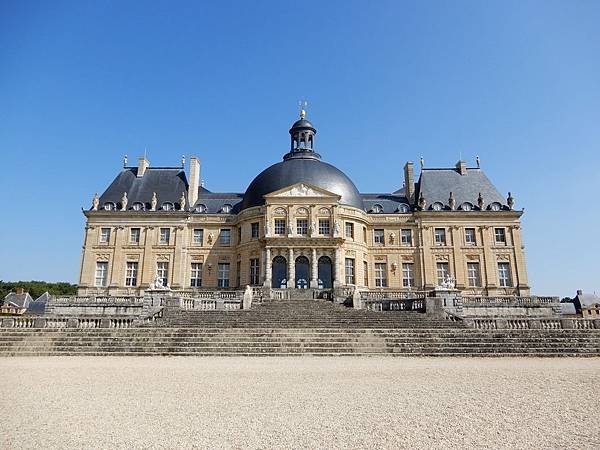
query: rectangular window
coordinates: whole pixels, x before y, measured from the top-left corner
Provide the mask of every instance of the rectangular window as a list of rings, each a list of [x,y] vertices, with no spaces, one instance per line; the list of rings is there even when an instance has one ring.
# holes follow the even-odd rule
[[[345,281],[347,285],[351,285],[355,284],[355,260],[351,258],[346,258],[345,261]]]
[[[378,287],[387,287],[387,264],[385,263],[375,263],[375,286]]]
[[[401,232],[401,245],[406,246],[412,246],[412,230],[410,229],[402,229]]]
[[[330,220],[328,219],[319,219],[319,235],[326,235],[326,236],[330,235]]]
[[[219,239],[220,245],[227,246],[229,246],[231,242],[231,230],[229,229],[221,229]]]
[[[98,287],[102,287],[106,286],[107,282],[107,280],[108,262],[97,262],[96,266],[95,281],[95,286]]]
[[[202,246],[203,245],[204,235],[204,230],[202,229],[194,229],[193,232],[193,244]]]
[[[297,224],[296,222],[297,228],[297,233],[298,235],[302,235],[304,236],[308,234],[308,219],[297,219]]]
[[[495,228],[495,242],[498,244],[506,244],[506,238],[505,229],[503,228]]]
[[[228,263],[219,263],[218,266],[218,287],[221,288],[228,288],[230,284],[230,279],[229,281],[230,273],[230,264]]]
[[[236,284],[239,288],[241,285],[241,262],[242,261],[238,260],[236,266],[236,280],[237,282]]]
[[[135,244],[139,244],[141,235],[141,229],[139,228],[131,228],[130,231],[130,243]]]
[[[161,281],[163,286],[167,286],[168,284],[169,270],[169,263],[167,262],[157,262],[157,276],[160,280]]]
[[[191,263],[190,286],[193,287],[201,287],[202,285],[202,277],[203,263]]]
[[[253,285],[259,285],[260,283],[259,278],[260,274],[259,270],[259,259],[257,258],[253,258],[251,259],[250,260],[250,284]]]
[[[139,262],[127,262],[126,265],[126,272],[125,285],[128,287],[133,287],[137,286],[138,263]]]
[[[465,241],[467,245],[476,245],[476,238],[475,229],[473,228],[466,228],[465,231]]]
[[[449,264],[446,262],[439,262],[436,264],[437,272],[437,282],[440,286],[444,283],[445,283],[447,279],[449,276]]]
[[[258,222],[254,222],[252,223],[251,224],[251,239],[258,239],[259,237],[259,224]]]
[[[168,246],[170,239],[170,228],[160,228],[160,244],[167,244]]]
[[[110,240],[110,235],[111,229],[109,228],[101,228],[100,239],[100,243],[108,244]]]
[[[367,243],[367,238],[368,240],[367,233],[367,228],[365,227],[363,227],[363,237],[364,243]]]
[[[274,231],[275,235],[285,235],[286,233],[286,220],[284,219],[275,219],[274,222]]]
[[[364,286],[368,287],[368,267],[368,263],[367,261],[363,261],[363,270]]]
[[[468,285],[471,287],[480,287],[481,285],[480,271],[480,267],[478,262],[467,262],[467,271]]]
[[[242,227],[240,226],[238,228],[237,226],[238,237],[237,242],[239,245],[242,241]]]
[[[446,232],[444,228],[436,228],[434,231],[435,241],[435,245],[441,246],[445,246],[446,244]]]
[[[345,222],[345,234],[346,238],[354,239],[354,223],[350,222]]]
[[[382,229],[375,229],[374,232],[373,237],[374,235],[374,244],[384,245],[384,230]]]
[[[498,263],[498,267],[499,283],[500,287],[511,287],[512,285],[510,270],[510,265],[507,261]]]
[[[414,264],[412,263],[403,263],[402,266],[402,279],[403,287],[411,288],[414,287]]]

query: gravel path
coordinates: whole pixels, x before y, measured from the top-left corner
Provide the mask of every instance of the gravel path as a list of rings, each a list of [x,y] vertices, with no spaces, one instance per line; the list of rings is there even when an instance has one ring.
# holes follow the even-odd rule
[[[345,358],[179,358],[52,357],[48,358],[0,358],[0,380],[1,448],[253,448],[559,448],[600,449],[600,359],[507,359]]]

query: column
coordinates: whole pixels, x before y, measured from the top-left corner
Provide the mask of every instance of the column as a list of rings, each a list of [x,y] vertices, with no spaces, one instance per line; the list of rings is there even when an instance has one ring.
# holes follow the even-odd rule
[[[453,249],[454,271],[454,276],[457,288],[462,290],[466,287],[467,283],[465,271],[465,258],[461,251],[462,239],[460,235],[460,227],[456,226],[451,226],[451,233]]]
[[[185,276],[187,269],[184,265],[185,256],[183,252],[185,233],[188,230],[181,226],[174,227],[175,248],[171,272],[171,287],[177,289],[183,288],[185,285]]]
[[[293,248],[289,249],[288,271],[288,278],[287,287],[290,288],[294,288],[295,286],[295,266],[294,253]]]
[[[422,271],[421,275],[422,279],[423,288],[428,289],[434,288],[437,284],[437,275],[435,266],[433,266],[431,248],[430,250],[431,242],[430,244],[431,227],[427,225],[420,227],[421,255],[422,266],[421,267]]]
[[[318,288],[318,267],[317,252],[315,248],[313,248],[312,251],[311,272],[311,276],[310,287],[313,288]]]
[[[139,287],[147,287],[154,279],[155,275],[155,262],[152,247],[155,237],[154,227],[148,226],[143,228],[144,234],[144,246],[143,259],[141,262],[141,270],[139,278],[140,280]]]
[[[486,282],[484,286],[488,289],[496,289],[498,284],[497,281],[497,265],[491,248],[494,242],[492,234],[493,230],[487,225],[480,227],[482,243],[484,251],[484,259],[485,277],[481,280]],[[493,295],[495,294],[488,291],[486,295]]]
[[[516,279],[514,280],[514,284],[519,290],[519,295],[529,295],[529,288],[528,284],[524,252],[522,242],[520,235],[520,225],[512,225],[511,228],[512,242],[514,254],[515,267],[513,271],[516,275]]]
[[[271,287],[272,283],[272,277],[271,279],[272,272],[271,249],[267,246],[264,251],[265,267],[264,281],[264,285],[267,287]]]
[[[112,287],[124,287],[124,257],[122,248],[123,242],[123,237],[126,230],[123,226],[114,227],[114,246],[111,267],[111,274],[109,286]]]
[[[334,287],[338,287],[343,284],[342,282],[341,259],[342,257],[340,248],[336,248],[335,251],[334,262],[333,266],[334,274],[334,281],[333,285]]]

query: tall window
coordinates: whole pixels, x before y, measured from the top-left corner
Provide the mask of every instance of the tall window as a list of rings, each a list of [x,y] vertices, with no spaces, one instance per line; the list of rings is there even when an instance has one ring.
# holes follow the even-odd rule
[[[219,239],[220,245],[227,246],[229,246],[231,242],[231,230],[229,229],[221,229]]]
[[[435,245],[441,246],[445,246],[446,244],[446,232],[444,228],[436,228],[434,231],[435,241]]]
[[[239,288],[241,285],[241,260],[238,260],[236,266],[236,284]]]
[[[387,264],[385,263],[375,263],[375,286],[378,287],[387,287]]]
[[[108,262],[97,262],[96,265],[95,282],[95,286],[97,287],[101,287],[106,286],[107,282],[107,280]]]
[[[346,258],[345,261],[345,281],[347,285],[351,285],[355,284],[355,260],[351,258]]]
[[[127,262],[126,265],[126,272],[125,285],[128,287],[133,287],[137,286],[138,266],[138,262]]]
[[[109,243],[110,239],[110,235],[111,229],[109,228],[101,228],[100,239],[100,243],[107,244]]]
[[[480,266],[478,262],[467,262],[467,271],[468,285],[471,287],[481,287]]]
[[[319,235],[330,235],[330,220],[328,219],[319,219]]]
[[[141,233],[141,229],[139,228],[131,228],[130,231],[130,243],[135,244],[139,244],[140,240]]]
[[[363,239],[364,243],[367,243],[367,228],[365,227],[363,227]]]
[[[384,245],[384,230],[382,229],[375,229],[374,232],[374,244]]]
[[[414,287],[414,264],[412,263],[403,263],[402,266],[402,279],[403,287],[407,287],[410,288]]]
[[[412,246],[412,230],[410,229],[402,229],[401,232],[401,244],[404,246]]]
[[[168,282],[169,270],[169,263],[167,262],[157,262],[157,276],[161,281],[163,285],[163,286],[167,286]]]
[[[230,273],[230,264],[228,263],[219,263],[218,266],[218,287],[221,288],[228,288],[230,285],[230,279],[229,281]]]
[[[240,244],[242,240],[242,227],[240,226],[238,227],[237,228],[237,235],[238,233],[237,243]]]
[[[193,232],[193,243],[196,245],[203,245],[204,235],[204,230],[202,229],[194,229]]]
[[[367,286],[368,288],[368,271],[369,273],[368,263],[367,261],[363,261],[363,276],[364,286]]]
[[[507,262],[498,262],[498,269],[499,283],[500,287],[511,287],[512,283],[510,271],[510,264]]]
[[[201,287],[202,285],[202,277],[203,263],[191,263],[191,267],[190,284],[191,287]]]
[[[286,233],[286,220],[284,219],[275,219],[274,222],[274,231],[275,235],[285,235]]]
[[[345,222],[345,234],[346,238],[354,239],[354,223],[350,222]]]
[[[251,259],[250,260],[250,284],[253,285],[258,285],[260,284],[259,277],[259,259],[257,258],[253,258]]]
[[[258,239],[259,237],[259,222],[254,222],[252,223],[251,224],[251,238],[254,239]]]
[[[506,244],[506,238],[505,229],[503,228],[495,228],[495,242],[498,244]]]
[[[297,224],[296,222],[297,228],[297,234],[299,235],[303,235],[303,236],[308,234],[308,219],[297,219]]]
[[[170,228],[160,228],[160,244],[169,244],[170,238]]]
[[[476,245],[476,238],[475,229],[473,228],[466,228],[465,231],[465,241],[467,245]]]
[[[445,282],[449,275],[449,264],[446,262],[439,262],[436,264],[437,272],[437,281],[438,285],[442,285]]]

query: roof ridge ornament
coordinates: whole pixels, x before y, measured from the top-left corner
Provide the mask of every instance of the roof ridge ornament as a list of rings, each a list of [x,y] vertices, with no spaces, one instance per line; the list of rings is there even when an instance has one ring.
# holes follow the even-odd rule
[[[305,119],[306,115],[306,110],[308,106],[308,101],[306,100],[300,100],[298,103],[298,105],[300,109],[300,114],[299,112],[300,118],[301,119]]]

